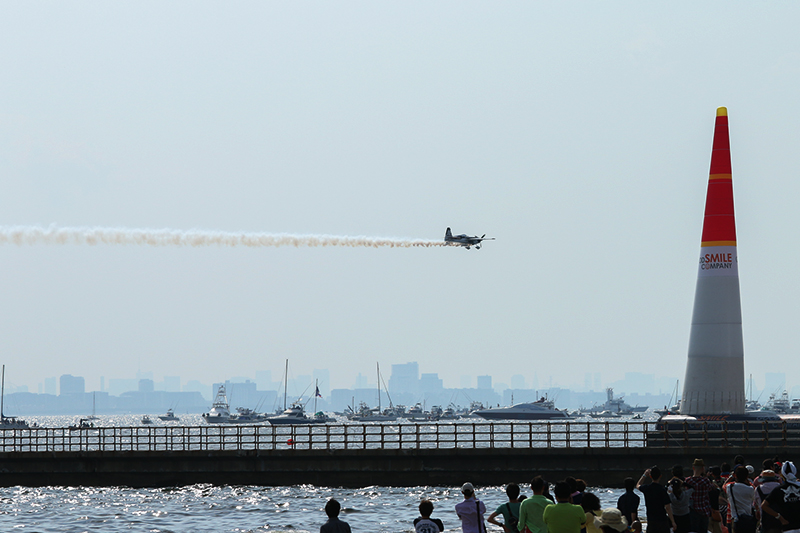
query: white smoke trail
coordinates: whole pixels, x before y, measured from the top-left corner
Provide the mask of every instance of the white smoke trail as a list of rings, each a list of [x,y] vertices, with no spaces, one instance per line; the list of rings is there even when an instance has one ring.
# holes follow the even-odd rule
[[[0,226],[0,244],[34,245],[39,244],[81,244],[94,245],[105,244],[161,246],[222,246],[273,247],[284,246],[307,247],[384,247],[399,248],[448,246],[444,241],[392,238],[381,238],[361,236],[305,235],[256,233],[242,233],[215,231],[192,230],[104,228],[63,227],[51,226],[46,228],[31,226]]]

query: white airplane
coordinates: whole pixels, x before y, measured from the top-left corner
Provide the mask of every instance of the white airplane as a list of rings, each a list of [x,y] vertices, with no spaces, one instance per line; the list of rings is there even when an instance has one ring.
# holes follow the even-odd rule
[[[444,240],[447,243],[451,243],[454,245],[459,245],[465,247],[469,250],[472,245],[477,249],[481,249],[481,242],[485,240],[496,240],[493,238],[485,238],[485,233],[482,237],[473,236],[469,236],[465,234],[456,235],[452,235],[450,227],[447,227]]]

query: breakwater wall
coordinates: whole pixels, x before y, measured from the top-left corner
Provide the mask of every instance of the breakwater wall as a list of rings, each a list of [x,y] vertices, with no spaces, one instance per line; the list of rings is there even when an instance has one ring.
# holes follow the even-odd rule
[[[707,465],[731,462],[735,454],[742,454],[748,462],[757,465],[765,458],[777,455],[787,459],[800,459],[800,447],[772,446],[750,446],[746,447],[625,448],[443,449],[278,450],[200,451],[41,452],[0,453],[0,486],[113,486],[154,487],[177,486],[199,483],[272,486],[302,484],[355,487],[375,485],[394,486],[456,486],[468,480],[478,485],[498,485],[512,481],[527,482],[536,474],[554,481],[569,475],[585,479],[590,486],[621,487],[625,477],[638,478],[645,469],[655,464],[665,469],[679,463],[688,468],[695,457],[703,458]]]

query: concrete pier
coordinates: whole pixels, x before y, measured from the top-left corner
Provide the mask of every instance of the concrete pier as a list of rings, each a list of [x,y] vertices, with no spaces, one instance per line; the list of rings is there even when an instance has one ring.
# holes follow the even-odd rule
[[[677,463],[688,468],[695,457],[703,458],[707,465],[731,462],[735,455],[742,454],[748,462],[757,465],[765,458],[777,455],[788,458],[800,457],[800,446],[738,446],[734,447],[614,448],[480,449],[281,450],[104,452],[32,452],[0,454],[0,486],[109,486],[160,487],[207,483],[218,485],[256,485],[275,486],[301,484],[354,487],[375,485],[392,486],[457,486],[467,480],[479,485],[499,485],[513,481],[526,483],[536,474],[554,482],[569,475],[586,480],[590,486],[621,487],[625,477],[638,478],[645,469],[657,464],[665,471]]]

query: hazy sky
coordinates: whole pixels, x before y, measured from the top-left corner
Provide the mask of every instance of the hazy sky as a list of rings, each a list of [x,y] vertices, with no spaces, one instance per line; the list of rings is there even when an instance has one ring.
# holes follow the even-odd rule
[[[132,377],[138,369],[210,383],[269,369],[278,378],[287,357],[295,375],[329,367],[333,387],[351,386],[357,373],[373,374],[375,365],[419,360],[421,372],[438,372],[448,386],[460,386],[460,375],[490,374],[507,383],[513,374],[549,376],[559,385],[583,384],[584,372],[601,372],[606,382],[632,371],[684,376],[715,112],[719,105],[729,109],[747,373],[786,372],[790,386],[800,381],[798,353],[800,235],[798,121],[800,113],[800,4],[787,2],[458,2],[5,2],[0,11],[0,225],[106,226],[403,237],[441,239],[445,229],[497,237],[482,249],[200,248],[117,246],[0,246],[0,339],[9,382],[35,389],[45,376],[85,375],[87,389],[99,389],[100,378]]]

